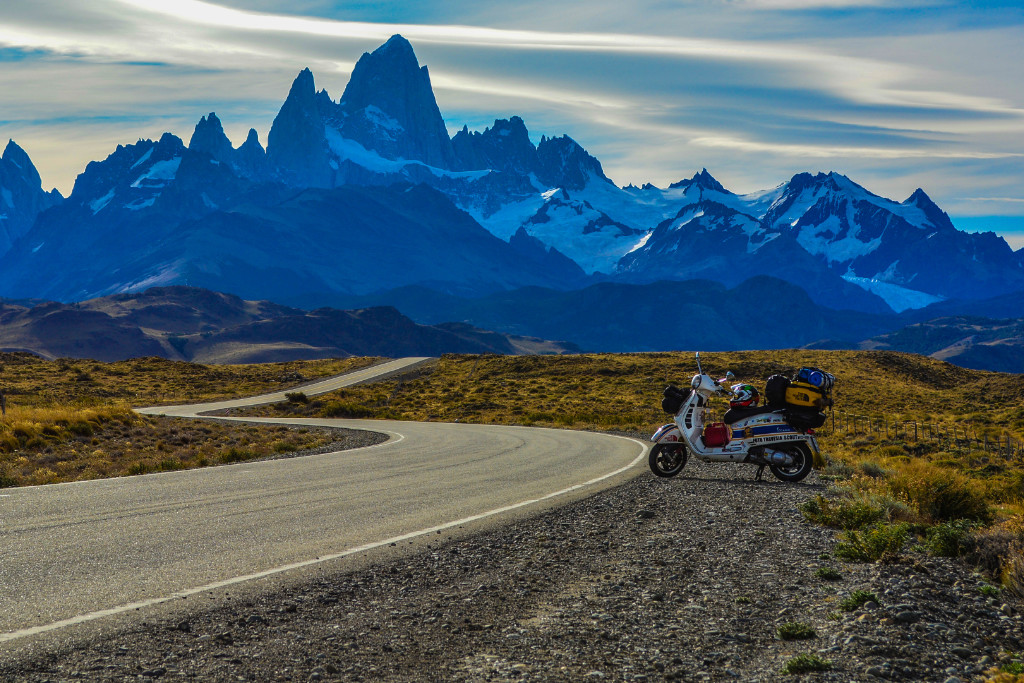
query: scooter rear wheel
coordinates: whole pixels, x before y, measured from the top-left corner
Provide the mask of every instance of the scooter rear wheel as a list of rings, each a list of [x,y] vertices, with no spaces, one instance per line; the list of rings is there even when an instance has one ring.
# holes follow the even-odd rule
[[[685,466],[688,458],[688,453],[685,445],[681,443],[659,443],[652,448],[649,455],[649,466],[653,473],[660,477],[672,477],[679,473]]]
[[[793,458],[793,464],[788,466],[770,465],[769,468],[775,477],[782,481],[794,483],[802,480],[810,474],[813,466],[813,456],[806,443],[792,443],[776,447],[776,450],[783,451]]]

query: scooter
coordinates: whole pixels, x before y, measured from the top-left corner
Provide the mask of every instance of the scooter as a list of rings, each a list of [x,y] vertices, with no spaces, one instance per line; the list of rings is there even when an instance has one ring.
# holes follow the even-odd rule
[[[778,480],[797,483],[807,477],[813,467],[813,454],[820,452],[812,429],[799,430],[787,421],[784,409],[770,407],[732,408],[724,414],[724,423],[712,423],[705,430],[705,419],[710,399],[716,396],[733,396],[733,390],[722,384],[735,378],[730,371],[723,380],[716,380],[702,371],[699,351],[696,355],[698,374],[693,377],[689,389],[667,388],[663,409],[675,415],[674,422],[660,427],[650,440],[655,444],[649,454],[649,465],[653,473],[660,477],[672,477],[681,472],[691,454],[704,462],[747,463],[760,466],[755,479],[760,480],[766,466]]]

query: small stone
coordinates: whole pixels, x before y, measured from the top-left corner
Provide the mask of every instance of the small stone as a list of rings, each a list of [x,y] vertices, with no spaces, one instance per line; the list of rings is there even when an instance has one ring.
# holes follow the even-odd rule
[[[950,649],[951,653],[963,659],[968,659],[972,657],[975,652],[970,648],[962,646],[957,646]]]
[[[655,518],[656,514],[654,511],[649,510],[645,509],[642,509],[637,512],[637,517],[644,519],[651,519]]]
[[[959,677],[955,676],[951,676],[946,679],[945,679],[943,683],[963,683],[961,679]]]
[[[871,676],[880,678],[885,677],[885,669],[881,666],[876,665],[868,667],[865,671],[865,674]]]
[[[922,615],[916,611],[906,610],[896,613],[894,616],[895,621],[901,623],[913,623],[919,620]]]
[[[873,610],[878,609],[879,605],[873,601],[869,601],[863,604],[863,608],[867,610]]]
[[[1009,617],[1013,615],[1013,610],[1011,606],[1007,604],[1003,604],[1000,608],[1003,614]]]
[[[150,678],[157,678],[161,677],[167,673],[167,669],[163,667],[159,667],[153,669],[142,672],[142,676]]]

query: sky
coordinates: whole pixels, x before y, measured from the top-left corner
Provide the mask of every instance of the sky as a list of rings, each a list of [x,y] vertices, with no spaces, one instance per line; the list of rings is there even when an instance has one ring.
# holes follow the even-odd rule
[[[838,171],[877,194],[902,202],[919,186],[965,230],[999,232],[1015,249],[1024,247],[1024,11],[1019,0],[987,2],[940,0],[526,0],[366,1],[294,0],[3,0],[0,8],[0,139],[12,138],[33,158],[46,186],[68,195],[87,162],[105,158],[116,146],[173,132],[187,143],[200,116],[215,111],[236,147],[254,127],[263,142],[297,72],[309,66],[319,88],[339,100],[356,60],[397,32],[405,36],[429,70],[440,109],[452,134],[464,126],[480,131],[498,118],[521,115],[536,142],[543,135],[569,135],[602,161],[606,174],[619,185],[651,183],[663,187],[705,168],[734,193],[773,188],[800,172]]]

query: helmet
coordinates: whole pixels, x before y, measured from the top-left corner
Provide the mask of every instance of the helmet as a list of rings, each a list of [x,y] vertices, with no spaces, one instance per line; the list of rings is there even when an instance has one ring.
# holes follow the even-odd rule
[[[753,385],[747,384],[736,384],[731,387],[734,395],[729,406],[735,408],[742,407],[746,408],[755,407],[759,404],[760,395],[758,391]]]

